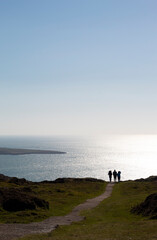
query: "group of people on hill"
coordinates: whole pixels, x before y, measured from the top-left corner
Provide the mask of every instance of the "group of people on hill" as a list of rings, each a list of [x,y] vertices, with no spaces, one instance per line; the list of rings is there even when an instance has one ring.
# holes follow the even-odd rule
[[[109,180],[111,183],[112,179],[112,175],[114,179],[114,181],[115,183],[118,178],[118,182],[120,182],[121,176],[121,171],[118,171],[118,172],[115,170],[112,172],[110,169],[108,173],[109,177]]]

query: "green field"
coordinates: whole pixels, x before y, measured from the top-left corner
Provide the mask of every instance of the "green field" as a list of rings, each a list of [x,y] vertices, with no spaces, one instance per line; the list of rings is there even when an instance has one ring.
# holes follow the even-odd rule
[[[85,220],[78,223],[74,223],[69,226],[60,226],[54,231],[50,233],[41,235],[37,235],[29,236],[22,238],[22,240],[85,240],[157,240],[157,220],[150,220],[148,217],[138,216],[131,213],[130,212],[131,207],[144,200],[146,196],[152,193],[157,192],[157,181],[149,182],[143,182],[129,181],[116,184],[114,187],[113,193],[111,197],[105,200],[97,207],[90,211],[86,211],[82,213],[86,218]]]
[[[102,181],[95,181],[84,179],[68,179],[63,183],[53,183],[49,182],[41,183],[26,182],[21,184],[10,183],[6,181],[0,183],[0,189],[6,189],[10,188],[23,190],[23,188],[27,190],[26,194],[29,194],[45,200],[49,202],[49,209],[38,208],[34,210],[17,211],[11,212],[7,211],[0,207],[0,223],[27,223],[39,221],[43,220],[51,216],[57,216],[64,215],[70,212],[73,208],[75,206],[89,198],[92,198],[101,194],[105,189],[106,183]]]

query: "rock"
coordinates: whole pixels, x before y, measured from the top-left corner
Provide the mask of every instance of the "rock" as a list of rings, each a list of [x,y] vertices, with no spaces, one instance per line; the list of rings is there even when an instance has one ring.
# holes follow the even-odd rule
[[[8,181],[8,183],[13,183],[19,185],[23,185],[29,182],[24,178],[22,178],[20,179],[15,177],[11,177]]]
[[[25,192],[21,189],[13,188],[0,188],[0,204],[3,208],[4,210],[11,211],[15,211],[30,210],[34,210],[39,207],[40,208],[48,209],[49,207],[49,203],[46,201],[42,199],[36,197]]]
[[[157,176],[150,176],[150,177],[143,179],[145,178],[137,179],[134,181],[141,182],[156,182],[157,180]]]
[[[27,180],[24,178],[10,177],[6,176],[2,174],[0,174],[0,182],[4,182],[13,183],[19,185],[27,184],[31,184],[32,182]]]
[[[53,183],[58,183],[73,182],[86,182],[84,181],[91,182],[104,182],[104,181],[100,179],[90,178],[86,177],[88,178],[59,178],[53,181]]]
[[[157,193],[154,193],[150,195],[145,199],[145,201],[140,204],[139,204],[131,209],[131,212],[137,214],[142,214],[144,216],[150,216],[150,218],[157,219]]]

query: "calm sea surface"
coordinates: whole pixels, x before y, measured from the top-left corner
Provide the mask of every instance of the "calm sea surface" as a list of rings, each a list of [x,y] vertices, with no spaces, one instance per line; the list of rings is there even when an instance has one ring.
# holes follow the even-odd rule
[[[0,173],[10,176],[14,176],[34,181],[51,180],[61,177],[89,177],[100,178],[108,181],[107,171],[116,169],[122,171],[122,180],[134,179],[147,177],[151,175],[157,175],[157,135],[126,135],[124,136],[109,136],[98,138],[91,138],[87,139],[83,138],[57,137],[0,137],[0,147],[39,149],[47,149],[63,151],[67,152],[67,154],[59,155],[20,155],[16,156],[10,155],[0,155]]]

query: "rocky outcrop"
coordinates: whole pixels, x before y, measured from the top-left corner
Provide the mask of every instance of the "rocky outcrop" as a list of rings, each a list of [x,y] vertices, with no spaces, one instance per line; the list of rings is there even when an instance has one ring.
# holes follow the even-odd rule
[[[151,176],[150,177],[143,179],[145,178],[138,179],[134,181],[141,182],[157,182],[157,176]]]
[[[152,219],[157,219],[157,193],[154,193],[150,195],[145,199],[145,201],[140,204],[139,204],[131,209],[131,212],[137,214],[142,214],[144,216],[148,216]]]
[[[33,182],[27,180],[24,178],[11,177],[3,175],[4,174],[0,174],[0,182],[4,182],[13,183],[17,185],[20,185],[29,184]]]
[[[30,210],[34,210],[38,208],[42,208],[47,209],[49,208],[49,203],[46,201],[30,194],[28,194],[28,189],[6,188],[0,188],[0,204],[3,209],[9,211],[15,211]]]
[[[104,181],[100,179],[90,178],[59,178],[51,182],[55,183],[59,183],[72,182],[86,182],[84,181],[91,182],[104,182]]]

